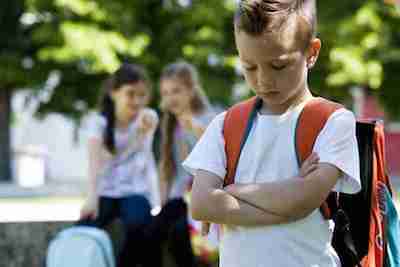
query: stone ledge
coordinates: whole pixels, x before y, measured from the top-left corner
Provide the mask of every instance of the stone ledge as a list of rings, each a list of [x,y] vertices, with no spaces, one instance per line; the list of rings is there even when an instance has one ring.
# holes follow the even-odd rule
[[[0,223],[0,267],[45,267],[45,264],[48,246],[50,241],[62,230],[73,225],[73,222],[24,222],[20,223]],[[115,256],[119,250],[123,236],[120,221],[116,220],[107,230],[110,234],[113,244]],[[169,257],[167,251],[164,255],[165,267],[174,267],[175,265]]]
[[[28,266],[33,267],[44,267],[48,245],[51,240],[62,230],[68,227],[72,226],[73,222],[30,222],[28,223],[0,223],[0,267],[24,267]],[[109,231],[113,241],[115,250],[119,249],[122,236],[119,223],[117,222],[111,225]]]

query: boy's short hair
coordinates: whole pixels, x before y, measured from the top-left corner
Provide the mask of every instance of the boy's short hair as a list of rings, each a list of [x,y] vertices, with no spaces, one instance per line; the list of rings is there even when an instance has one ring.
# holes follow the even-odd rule
[[[240,0],[235,15],[234,23],[236,28],[249,34],[255,36],[278,29],[285,25],[294,16],[296,16],[296,23],[301,24],[299,17],[301,16],[306,19],[307,25],[302,29],[300,38],[306,47],[307,47],[310,40],[316,36],[317,27],[316,8],[316,0]]]

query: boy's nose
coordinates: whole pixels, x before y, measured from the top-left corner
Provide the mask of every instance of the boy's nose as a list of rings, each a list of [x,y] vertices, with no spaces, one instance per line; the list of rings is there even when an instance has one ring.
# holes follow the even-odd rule
[[[274,85],[272,81],[268,81],[265,79],[263,80],[259,80],[258,83],[259,90],[266,91],[270,90],[274,88]]]
[[[259,87],[259,89],[266,90],[273,88],[274,84],[270,76],[265,74],[267,73],[260,71],[260,74],[258,76],[257,83]]]
[[[132,104],[136,106],[140,105],[142,101],[138,98],[134,98],[132,101]]]

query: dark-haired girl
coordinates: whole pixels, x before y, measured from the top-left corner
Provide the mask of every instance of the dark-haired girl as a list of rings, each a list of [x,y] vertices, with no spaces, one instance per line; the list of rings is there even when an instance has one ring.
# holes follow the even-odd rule
[[[116,218],[120,218],[126,229],[140,229],[151,221],[151,207],[159,204],[159,196],[157,186],[157,174],[152,147],[153,136],[158,123],[158,117],[156,112],[146,107],[151,97],[151,86],[145,70],[141,66],[130,64],[123,64],[106,82],[103,95],[100,102],[100,114],[95,117],[89,129],[89,191],[87,199],[81,210],[81,219],[78,224],[103,228]]]

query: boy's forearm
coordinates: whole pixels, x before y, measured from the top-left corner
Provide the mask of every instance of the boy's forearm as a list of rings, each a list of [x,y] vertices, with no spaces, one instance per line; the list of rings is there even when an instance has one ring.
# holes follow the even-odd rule
[[[227,192],[228,192],[237,198],[263,209],[274,215],[287,217],[292,216],[299,219],[306,215],[306,209],[300,205],[302,197],[302,190],[299,188],[303,186],[302,182],[290,181],[292,182],[286,181],[282,183],[237,184],[233,184],[226,188]],[[297,191],[292,189],[297,186]]]
[[[338,179],[340,172],[331,170],[318,170],[310,174],[305,178],[299,177],[295,177],[281,181],[256,184],[235,184],[228,186],[225,190],[234,196],[247,202],[263,209],[273,214],[285,217],[286,216],[299,219],[306,216],[319,207],[321,203],[325,200],[328,194]],[[322,178],[320,177],[326,175],[331,177]]]
[[[281,224],[293,221],[291,218],[279,216],[267,213],[263,210],[241,200],[240,200],[221,189],[217,189],[210,193],[207,198],[208,199],[202,206],[200,211],[195,211],[195,219],[215,223],[242,226],[260,226]]]

